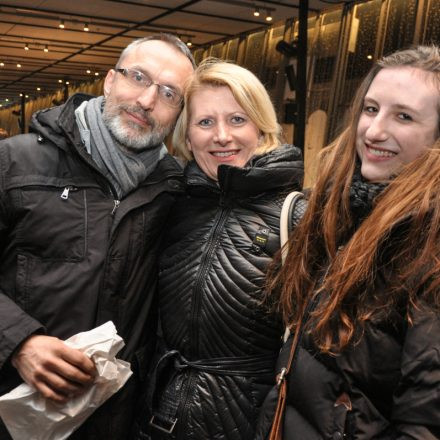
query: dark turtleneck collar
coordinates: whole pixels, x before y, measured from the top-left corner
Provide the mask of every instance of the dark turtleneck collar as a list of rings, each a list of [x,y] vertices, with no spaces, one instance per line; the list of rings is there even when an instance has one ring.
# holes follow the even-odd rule
[[[303,164],[301,151],[297,148],[290,145],[284,145],[263,155],[254,156],[245,167],[241,168],[221,164],[218,168],[218,183],[211,179],[202,171],[195,161],[191,161],[186,167],[185,172],[187,186],[190,191],[198,187],[203,187],[211,191],[218,192],[225,194],[232,194],[249,196],[276,189],[283,190],[301,189],[303,178]]]

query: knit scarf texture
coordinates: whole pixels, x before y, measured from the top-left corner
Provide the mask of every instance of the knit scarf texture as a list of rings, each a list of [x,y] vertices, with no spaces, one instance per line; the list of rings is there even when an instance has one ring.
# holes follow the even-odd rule
[[[139,186],[156,167],[158,163],[167,153],[167,149],[163,143],[136,153],[130,153],[115,139],[106,126],[102,118],[102,111],[105,97],[101,96],[84,102],[76,109],[75,115],[81,138],[88,152],[96,164],[110,182],[116,193],[119,200]]]
[[[369,215],[373,208],[373,204],[376,197],[387,187],[388,183],[375,183],[367,181],[363,178],[360,169],[360,164],[357,165],[355,170],[350,188],[349,197],[350,207],[355,223],[358,225]]]

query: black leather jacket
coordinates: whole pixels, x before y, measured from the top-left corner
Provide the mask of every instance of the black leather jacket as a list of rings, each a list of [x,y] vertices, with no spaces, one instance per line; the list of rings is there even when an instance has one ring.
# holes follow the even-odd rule
[[[78,332],[86,331],[111,319],[127,345],[117,356],[132,363],[135,373],[125,387],[94,413],[72,438],[87,439],[126,439],[138,393],[140,377],[145,377],[147,345],[155,340],[155,320],[151,310],[157,279],[157,258],[164,224],[177,192],[181,191],[181,167],[167,155],[141,186],[122,200],[116,201],[109,183],[95,166],[81,144],[73,111],[88,96],[74,95],[65,105],[42,111],[33,116],[32,133],[13,137],[0,142],[0,394],[8,391],[20,381],[9,361],[11,353],[28,336],[38,331],[64,339]],[[0,438],[7,440],[8,436],[0,428]]]
[[[163,332],[164,344],[157,354],[160,359],[152,376],[152,389],[149,398],[154,410],[154,424],[168,428],[177,419],[171,438],[204,440],[209,439],[250,440],[254,438],[255,423],[261,403],[273,382],[274,363],[279,349],[282,330],[280,319],[270,314],[261,305],[263,285],[267,266],[275,252],[279,249],[279,219],[282,202],[289,191],[301,188],[303,170],[300,151],[292,146],[284,146],[267,154],[253,159],[251,165],[243,169],[220,165],[218,185],[204,174],[193,161],[186,168],[186,195],[179,198],[170,217],[165,248],[160,260],[160,316]],[[152,439],[161,438],[161,430],[151,429]],[[151,415],[142,415],[147,422]]]

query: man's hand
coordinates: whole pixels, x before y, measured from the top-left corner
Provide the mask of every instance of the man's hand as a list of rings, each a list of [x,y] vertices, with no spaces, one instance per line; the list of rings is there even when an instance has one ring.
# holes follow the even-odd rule
[[[78,350],[68,347],[64,342],[57,338],[43,335],[34,335],[26,339],[12,357],[12,364],[18,371],[23,380],[28,384],[34,387],[45,397],[59,403],[65,403],[72,397],[82,394],[93,383],[95,372],[95,366],[91,359]]]

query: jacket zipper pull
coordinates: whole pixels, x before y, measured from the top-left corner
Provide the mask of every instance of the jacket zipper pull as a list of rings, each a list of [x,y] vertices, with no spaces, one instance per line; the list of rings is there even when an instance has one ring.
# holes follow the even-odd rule
[[[61,195],[61,199],[66,200],[68,199],[69,195],[69,194],[71,187],[67,186],[68,187],[65,187]]]
[[[69,185],[65,187],[60,197],[62,198],[60,199],[67,200],[69,197],[69,193],[72,191],[77,191],[78,189],[77,187]]]
[[[111,213],[113,216],[116,210],[120,204],[120,201],[118,200],[114,200],[114,206],[112,211]]]

